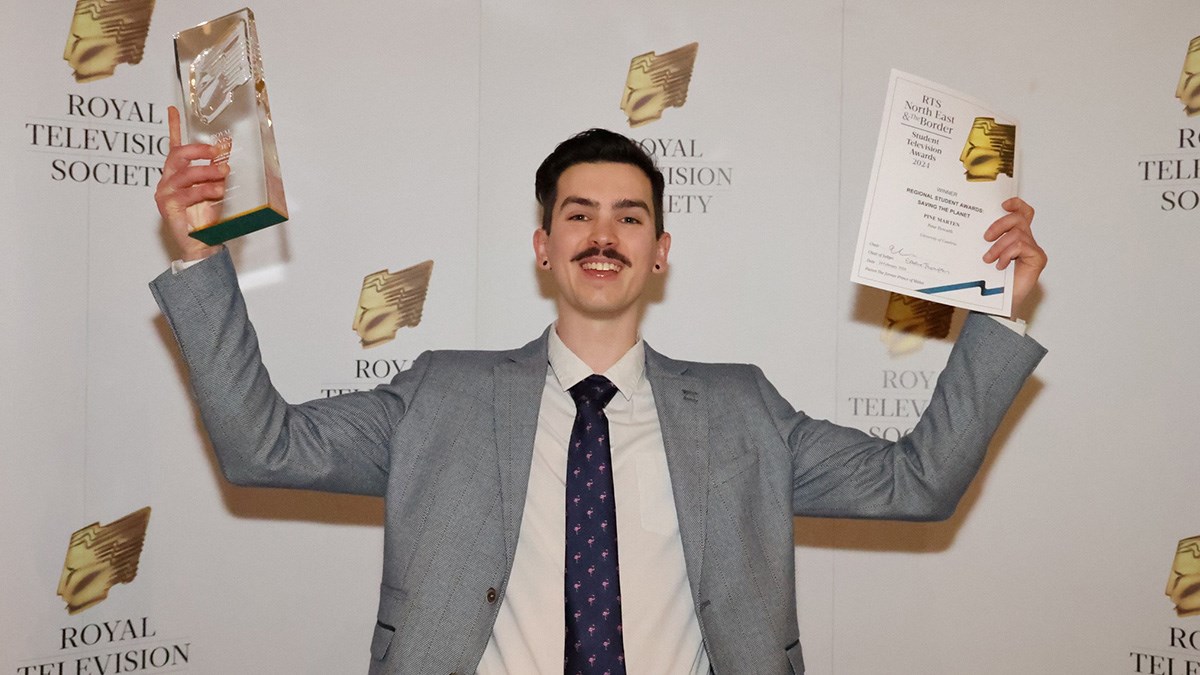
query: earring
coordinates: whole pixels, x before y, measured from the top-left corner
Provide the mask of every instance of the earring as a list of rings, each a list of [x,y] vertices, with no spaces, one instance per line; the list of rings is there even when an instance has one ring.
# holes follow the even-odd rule
[[[656,270],[660,270],[662,269],[662,265],[657,263],[654,265],[654,269]]]
[[[549,260],[544,258],[541,262],[541,266],[545,268],[548,268],[549,264]]]

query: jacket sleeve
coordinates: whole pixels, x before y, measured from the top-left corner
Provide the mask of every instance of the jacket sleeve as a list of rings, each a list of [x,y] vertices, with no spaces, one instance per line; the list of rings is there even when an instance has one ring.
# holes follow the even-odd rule
[[[938,520],[950,517],[982,462],[990,440],[1021,387],[1046,352],[1034,339],[1019,335],[982,315],[969,315],[920,420],[909,434],[894,442],[872,437],[862,431],[811,418],[794,410],[758,372],[760,392],[777,429],[792,453],[792,505],[795,515],[918,520]]]
[[[276,390],[262,361],[255,331],[251,325],[228,251],[224,251],[177,273],[167,270],[149,285],[174,334],[189,371],[194,396],[213,447],[226,478],[237,484],[311,489],[382,496],[386,487],[389,461],[388,444],[393,429],[403,415],[429,360],[424,355],[390,384],[369,392],[359,392],[290,406]]]

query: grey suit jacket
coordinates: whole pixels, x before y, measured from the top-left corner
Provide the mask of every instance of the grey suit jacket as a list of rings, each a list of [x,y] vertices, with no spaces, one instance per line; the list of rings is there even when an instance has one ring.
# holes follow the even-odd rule
[[[520,528],[547,360],[546,335],[512,352],[440,351],[422,354],[411,368],[377,389],[293,406],[284,402],[269,381],[227,252],[177,274],[165,273],[150,284],[189,366],[196,400],[225,476],[237,484],[302,488],[383,496],[386,500],[385,557],[370,673],[473,673],[486,646],[506,588]],[[982,460],[990,438],[1023,382],[1045,352],[1039,345],[985,318],[969,317],[923,417],[910,435],[895,444],[794,411],[755,367],[675,361],[647,348],[646,366],[658,409],[691,590],[706,649],[715,673],[803,673],[794,592],[793,514],[842,517],[934,519],[950,516]]]

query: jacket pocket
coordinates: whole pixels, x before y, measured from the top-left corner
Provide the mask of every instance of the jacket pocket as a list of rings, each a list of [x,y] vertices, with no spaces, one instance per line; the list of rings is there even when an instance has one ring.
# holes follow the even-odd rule
[[[785,648],[786,654],[794,675],[803,675],[805,671],[801,642],[797,639]]]
[[[384,660],[387,655],[390,645],[395,633],[395,628],[377,620],[370,648],[373,659],[380,661]]]
[[[383,661],[386,657],[396,632],[395,623],[395,618],[401,615],[401,605],[405,596],[405,592],[382,583],[380,589],[380,600],[375,627],[370,648],[372,656],[375,661]]]

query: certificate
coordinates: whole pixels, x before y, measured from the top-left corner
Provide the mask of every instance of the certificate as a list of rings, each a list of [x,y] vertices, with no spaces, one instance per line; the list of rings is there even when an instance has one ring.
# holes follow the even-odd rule
[[[997,315],[1011,315],[1013,264],[1001,271],[981,259],[991,245],[982,236],[990,224],[1006,213],[1000,204],[1016,194],[1015,145],[1016,121],[972,98],[932,82],[894,70],[891,74],[872,172],[857,243],[850,281],[923,299]]]

